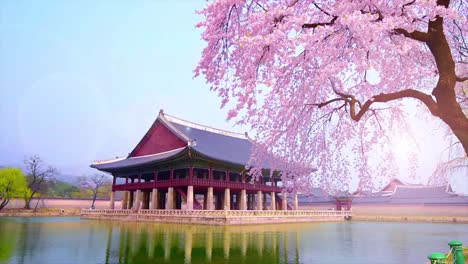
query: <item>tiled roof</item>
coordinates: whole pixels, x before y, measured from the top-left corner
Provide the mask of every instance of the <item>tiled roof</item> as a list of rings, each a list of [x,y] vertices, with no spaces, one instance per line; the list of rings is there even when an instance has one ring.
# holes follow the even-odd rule
[[[353,199],[353,203],[379,203],[402,204],[468,204],[468,196],[462,196],[447,192],[449,186],[445,185],[441,185],[439,186],[397,186],[394,192],[390,196],[385,192],[381,192],[371,195]]]
[[[298,194],[298,203],[303,205],[305,204],[324,203],[328,203],[336,201],[329,195],[320,196],[308,195]]]
[[[405,199],[426,198],[440,198],[453,196],[454,195],[446,192],[447,187],[445,184],[440,186],[431,186],[417,187],[397,186],[397,187],[392,197],[395,199]]]
[[[140,166],[153,163],[154,162],[165,160],[175,156],[181,153],[185,148],[181,148],[169,151],[146,156],[132,157],[122,159],[110,160],[112,161],[95,162],[90,166],[99,170],[111,170],[116,169],[127,168],[136,166]]]
[[[247,164],[250,157],[253,144],[244,134],[235,133],[205,126],[194,123],[174,117],[165,114],[161,111],[156,121],[163,123],[171,131],[187,143],[186,147],[146,156],[130,157],[108,161],[98,162],[94,162],[90,167],[105,171],[140,166],[149,164],[170,158],[179,154],[185,149],[190,148],[207,157],[225,162],[243,165]],[[264,166],[266,169],[268,166]]]
[[[211,128],[171,117],[167,118],[166,114],[166,119],[180,132],[193,141],[192,148],[202,154],[211,158],[223,161],[242,165],[247,164],[250,157],[253,144],[245,135]]]

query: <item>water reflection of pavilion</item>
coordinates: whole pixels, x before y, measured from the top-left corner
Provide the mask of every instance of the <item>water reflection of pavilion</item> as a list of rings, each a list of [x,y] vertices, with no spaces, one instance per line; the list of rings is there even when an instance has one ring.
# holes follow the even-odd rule
[[[281,225],[253,226],[245,226],[239,227],[227,226],[223,227],[193,226],[163,225],[157,225],[153,226],[145,225],[136,226],[126,224],[122,225],[111,226],[108,235],[106,255],[106,263],[219,263],[225,263],[228,259],[230,263],[299,263],[299,225],[294,227]]]

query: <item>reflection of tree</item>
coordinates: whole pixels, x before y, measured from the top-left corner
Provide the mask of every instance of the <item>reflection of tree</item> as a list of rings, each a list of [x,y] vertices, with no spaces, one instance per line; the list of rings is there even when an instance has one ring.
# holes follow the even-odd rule
[[[12,256],[15,249],[18,238],[18,230],[16,230],[15,225],[13,225],[6,223],[2,223],[0,220],[0,263],[7,263],[8,261]]]
[[[42,225],[36,225],[29,223],[27,219],[26,222],[19,225],[20,229],[18,232],[20,234],[20,238],[18,242],[18,254],[20,258],[20,263],[26,263],[29,261],[25,261],[27,254],[31,252],[35,252],[37,247],[40,245],[41,237],[41,231]]]

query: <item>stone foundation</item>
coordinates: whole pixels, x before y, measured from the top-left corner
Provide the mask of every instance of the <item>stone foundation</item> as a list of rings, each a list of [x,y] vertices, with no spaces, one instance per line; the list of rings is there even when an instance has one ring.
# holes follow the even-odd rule
[[[232,225],[282,223],[342,221],[351,217],[351,211],[266,211],[244,210],[137,210],[81,210],[81,217],[87,219],[101,219],[127,221],[156,222],[163,223],[199,224],[208,225]]]

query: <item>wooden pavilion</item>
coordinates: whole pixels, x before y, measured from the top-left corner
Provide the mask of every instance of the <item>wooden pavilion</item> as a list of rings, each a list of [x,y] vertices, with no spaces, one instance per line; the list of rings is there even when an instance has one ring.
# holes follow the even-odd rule
[[[115,191],[123,192],[122,209],[167,209],[206,210],[265,210],[288,209],[286,193],[282,189],[280,176],[271,177],[268,168],[264,168],[263,176],[256,180],[250,176],[246,166],[250,156],[253,144],[246,135],[220,130],[186,121],[166,114],[161,110],[159,115],[145,135],[127,157],[111,160],[95,162],[90,167],[112,174],[113,180],[110,208],[114,209]],[[297,196],[295,196],[294,207],[297,211]]]

